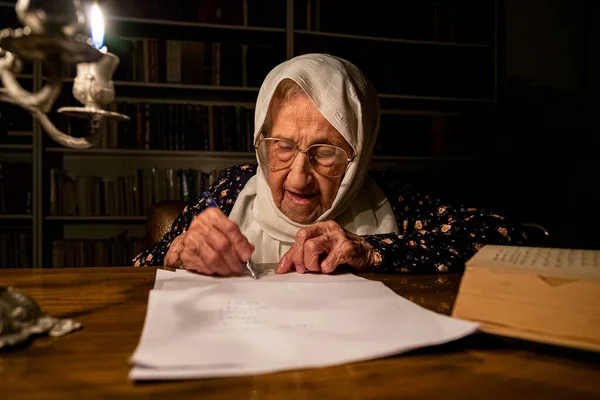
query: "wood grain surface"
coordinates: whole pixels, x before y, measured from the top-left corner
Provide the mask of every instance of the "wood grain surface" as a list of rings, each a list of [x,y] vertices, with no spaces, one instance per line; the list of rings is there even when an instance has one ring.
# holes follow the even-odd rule
[[[600,398],[600,356],[595,353],[576,352],[566,349],[537,345],[478,334],[456,342],[383,359],[331,367],[235,378],[135,383],[128,380],[129,358],[138,343],[145,316],[148,293],[154,282],[156,268],[113,268],[31,269],[0,269],[0,286],[15,286],[36,299],[44,311],[53,316],[75,318],[84,325],[81,330],[59,338],[39,337],[24,346],[0,353],[0,399],[169,399],[190,398],[213,399],[432,399],[497,399],[561,399]],[[460,275],[409,275],[403,276],[363,274],[367,278],[382,281],[397,293],[429,309],[450,315],[460,280]]]

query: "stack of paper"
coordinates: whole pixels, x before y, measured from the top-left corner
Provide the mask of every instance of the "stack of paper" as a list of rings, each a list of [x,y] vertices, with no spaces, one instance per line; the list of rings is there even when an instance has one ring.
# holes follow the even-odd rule
[[[249,277],[229,278],[212,278],[183,271],[171,272],[158,270],[154,289],[150,293],[145,323],[139,344],[132,357],[133,366],[129,378],[136,380],[197,378],[248,375],[294,369],[329,366],[388,356],[425,346],[440,344],[458,339],[474,332],[479,324],[451,318],[427,310],[397,295],[381,283],[348,274],[334,276],[306,274],[275,275],[272,271],[263,274],[257,282]]]

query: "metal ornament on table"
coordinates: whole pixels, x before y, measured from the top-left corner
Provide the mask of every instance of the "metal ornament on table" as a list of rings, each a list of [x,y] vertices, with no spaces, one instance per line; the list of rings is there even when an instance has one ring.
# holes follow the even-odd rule
[[[71,319],[59,319],[48,315],[43,312],[35,301],[20,290],[10,287],[0,287],[0,350],[12,347],[25,342],[35,335],[46,334],[53,337],[62,336],[73,331],[81,328],[81,324]]]
[[[104,25],[98,4],[94,4],[92,11],[92,29],[100,23],[102,38],[91,38],[80,33],[85,30],[86,20],[80,0],[19,0],[16,4],[15,8],[18,19],[25,27],[16,29],[8,28],[0,31],[0,77],[4,87],[0,89],[0,100],[15,104],[26,110],[37,119],[44,130],[54,141],[66,147],[75,148],[91,148],[100,141],[102,132],[101,125],[105,120],[130,120],[126,115],[105,110],[106,106],[115,100],[115,94],[112,76],[119,63],[119,58],[102,47]],[[59,130],[50,120],[47,115],[62,90],[62,72],[65,64],[77,64],[77,74],[73,86],[73,95],[84,107],[62,107],[57,112],[73,117],[90,119],[90,135],[82,138],[75,138]],[[22,61],[37,61],[43,63],[48,81],[39,92],[32,93],[22,88],[16,78],[22,67]]]

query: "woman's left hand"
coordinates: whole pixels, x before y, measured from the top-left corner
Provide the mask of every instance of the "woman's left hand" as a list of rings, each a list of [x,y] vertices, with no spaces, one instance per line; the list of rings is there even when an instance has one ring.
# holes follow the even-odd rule
[[[298,231],[295,242],[289,250],[283,256],[275,269],[275,273],[285,273],[295,269],[298,273],[311,272],[332,273],[339,265],[347,265],[359,270],[368,270],[373,263],[373,248],[361,237],[344,229],[334,221],[319,222]]]

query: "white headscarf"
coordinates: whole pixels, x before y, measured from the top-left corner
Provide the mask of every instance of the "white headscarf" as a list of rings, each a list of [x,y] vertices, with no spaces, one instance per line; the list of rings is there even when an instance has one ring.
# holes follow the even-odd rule
[[[332,206],[315,221],[335,220],[339,225],[356,234],[362,235],[398,232],[398,227],[391,207],[384,194],[375,182],[367,176],[379,127],[379,104],[376,90],[364,77],[357,67],[343,59],[325,54],[305,54],[286,61],[274,68],[266,77],[260,89],[256,105],[254,138],[255,142],[260,134],[274,91],[282,80],[288,78],[297,83],[309,97],[320,112],[345,139],[352,147],[356,156],[346,171]],[[279,210],[274,201],[266,177],[269,171],[260,163],[256,176],[250,179],[237,198],[229,218],[238,224],[241,231],[256,248],[251,260],[258,263],[278,262],[294,242],[297,231],[306,226],[292,221]]]

